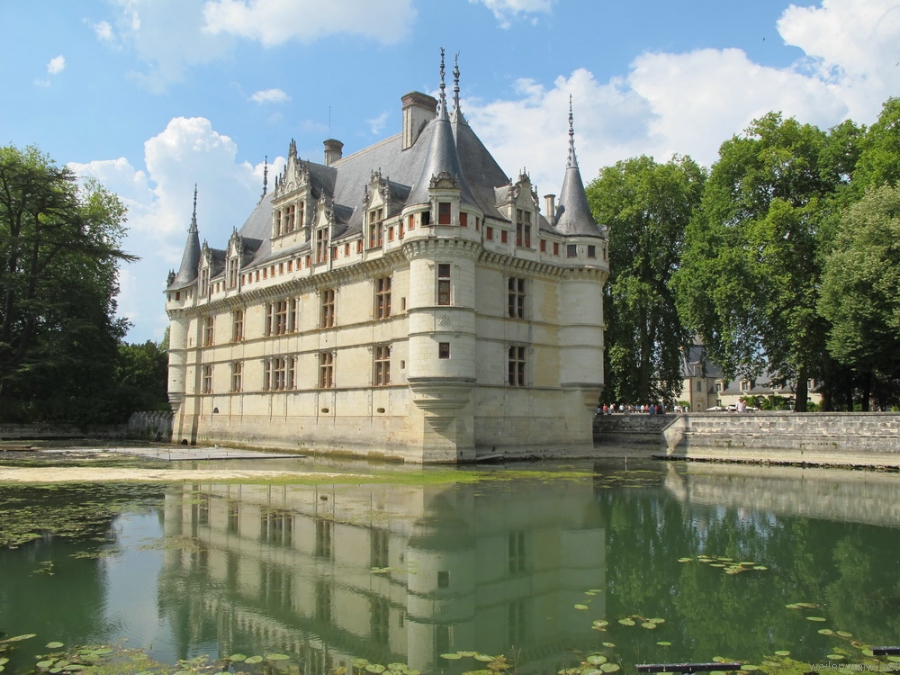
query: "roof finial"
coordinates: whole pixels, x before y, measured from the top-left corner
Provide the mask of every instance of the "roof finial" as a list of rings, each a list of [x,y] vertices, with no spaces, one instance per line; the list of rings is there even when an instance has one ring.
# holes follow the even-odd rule
[[[197,219],[197,185],[195,182],[195,187],[193,199],[193,211],[191,224],[188,232],[198,232]]]
[[[458,111],[460,107],[459,100],[459,95],[460,89],[459,84],[460,72],[458,66],[458,62],[459,52],[457,52],[455,56],[455,64],[453,73],[454,75],[454,110]]]
[[[440,79],[440,98],[441,116],[444,117],[447,113],[447,107],[445,91],[445,49],[441,46]]]
[[[568,153],[567,168],[573,167],[577,168],[577,159],[575,154],[574,139],[573,111],[572,104],[572,96],[570,93],[569,100],[569,114],[568,118],[569,124],[569,144]]]
[[[263,190],[261,199],[265,197],[267,193],[267,177],[268,171],[267,158],[266,154],[264,161],[264,169],[263,186]]]

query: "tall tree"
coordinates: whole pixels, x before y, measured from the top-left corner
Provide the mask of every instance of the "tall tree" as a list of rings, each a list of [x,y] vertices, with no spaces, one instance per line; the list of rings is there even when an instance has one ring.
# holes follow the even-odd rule
[[[643,156],[619,162],[614,166],[605,168],[586,190],[596,220],[609,227],[611,271],[605,289],[607,392],[611,400],[638,402],[674,399],[681,387],[682,351],[691,337],[680,321],[671,284],[672,276],[679,265],[686,227],[693,211],[699,205],[706,176],[703,169],[688,157],[675,157],[663,165]]]
[[[828,220],[832,196],[845,178],[855,158],[846,151],[852,148],[853,129],[844,127],[831,146],[827,134],[815,127],[771,113],[752,123],[745,133],[724,143],[708,180],[701,207],[688,229],[686,253],[675,280],[680,309],[686,323],[703,337],[713,359],[721,365],[727,377],[757,377],[766,367],[772,376],[795,383],[796,410],[807,410],[807,379],[819,374],[827,326],[816,310],[821,264],[822,223]]]
[[[863,378],[862,408],[868,409],[869,395],[873,393],[881,406],[897,402],[897,385],[900,380],[900,188],[885,186],[867,192],[865,197],[845,212],[835,246],[826,262],[819,305],[821,312],[832,322],[828,340],[828,351],[842,364],[850,367]]]
[[[124,333],[125,323],[115,318],[118,262],[135,259],[120,250],[125,209],[118,199],[94,182],[79,186],[72,171],[57,164],[33,147],[22,150],[9,146],[0,148],[0,419],[32,420],[64,416],[88,416],[91,391],[110,381],[115,364],[118,342]]]

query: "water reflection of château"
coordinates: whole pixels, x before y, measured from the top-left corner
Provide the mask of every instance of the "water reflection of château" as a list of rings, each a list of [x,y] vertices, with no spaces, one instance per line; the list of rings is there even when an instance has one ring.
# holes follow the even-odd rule
[[[493,655],[517,652],[520,671],[557,670],[562,656],[570,648],[594,644],[598,635],[590,630],[590,617],[604,616],[605,593],[586,598],[585,590],[605,588],[605,532],[590,484],[573,482],[563,498],[558,488],[535,483],[512,494],[493,485],[415,486],[342,486],[190,485],[166,497],[165,528],[167,537],[190,537],[193,542],[169,548],[160,589],[160,608],[189,630],[179,632],[190,637],[180,647],[182,658],[204,646],[225,656],[234,651],[283,652],[304,663],[303,673],[324,673],[362,657],[379,663],[402,662],[422,671],[476,669],[475,662],[455,666],[438,655],[457,650],[473,650]],[[590,600],[590,615],[572,607]]]

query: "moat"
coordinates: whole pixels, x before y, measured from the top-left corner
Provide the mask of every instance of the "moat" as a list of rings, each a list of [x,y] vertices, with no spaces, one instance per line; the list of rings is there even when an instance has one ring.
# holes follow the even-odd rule
[[[7,672],[27,672],[51,640],[70,645],[123,643],[168,664],[205,654],[214,660],[235,654],[283,654],[283,671],[323,675],[361,659],[378,664],[401,663],[424,673],[460,673],[486,667],[468,654],[505,655],[521,672],[554,673],[594,654],[630,673],[636,664],[727,659],[774,671],[778,652],[810,665],[828,662],[861,663],[869,646],[900,643],[900,477],[897,473],[610,460],[455,470],[413,471],[381,467],[378,480],[362,482],[350,476],[295,483],[224,483],[4,486],[0,492],[1,535],[16,548],[0,548],[0,633],[38,635],[11,652]],[[263,468],[309,466],[308,460],[269,460]],[[43,535],[28,542],[28,530],[37,527]]]

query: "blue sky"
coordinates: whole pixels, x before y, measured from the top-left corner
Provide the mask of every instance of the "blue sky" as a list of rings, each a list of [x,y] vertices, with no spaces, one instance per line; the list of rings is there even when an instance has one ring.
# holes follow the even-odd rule
[[[568,96],[574,97],[577,154],[586,182],[615,161],[645,153],[665,162],[673,153],[686,154],[708,166],[715,161],[719,144],[771,109],[826,128],[850,118],[867,125],[876,119],[885,98],[900,94],[900,4],[887,0],[821,0],[796,4],[776,0],[193,0],[0,0],[0,24],[5,27],[0,53],[0,144],[34,145],[82,175],[97,177],[130,207],[126,249],[142,258],[121,271],[120,313],[132,320],[129,341],[159,340],[167,323],[162,296],[167,271],[179,264],[191,212],[193,185],[199,183],[198,220],[202,239],[221,249],[235,226],[239,228],[261,194],[264,157],[280,167],[293,137],[301,157],[321,161],[325,137],[343,140],[345,156],[400,131],[400,97],[409,91],[437,92],[440,47],[460,56],[462,108],[470,123],[510,176],[526,168],[542,194],[559,191],[566,155]]]

